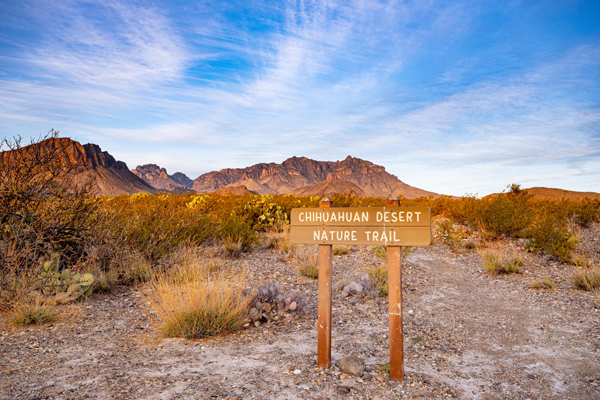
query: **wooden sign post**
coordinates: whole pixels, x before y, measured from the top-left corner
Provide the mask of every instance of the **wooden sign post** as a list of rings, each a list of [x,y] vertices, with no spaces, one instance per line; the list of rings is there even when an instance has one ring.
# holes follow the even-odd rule
[[[331,365],[332,280],[332,271],[333,245],[387,245],[388,259],[389,338],[390,342],[390,380],[403,381],[404,373],[403,346],[403,332],[401,246],[429,246],[431,238],[431,213],[428,207],[400,207],[398,198],[388,199],[385,207],[331,208],[332,201],[325,197],[320,203],[318,208],[297,208],[292,210],[291,217],[290,242],[298,244],[319,244],[319,286],[318,315],[318,367],[328,369]]]
[[[403,341],[403,319],[402,296],[402,266],[401,262],[402,252],[400,246],[394,246],[390,245],[387,249],[388,269],[388,290],[389,312],[389,331],[390,353],[390,379],[394,381],[402,381],[404,376]],[[397,199],[391,199],[386,202],[386,207],[399,207],[399,200]]]
[[[327,369],[331,367],[331,333],[332,311],[332,263],[333,253],[331,244],[320,244],[318,260],[319,264],[318,310],[318,365],[320,368]],[[332,201],[324,197],[319,204],[320,208],[331,208]]]

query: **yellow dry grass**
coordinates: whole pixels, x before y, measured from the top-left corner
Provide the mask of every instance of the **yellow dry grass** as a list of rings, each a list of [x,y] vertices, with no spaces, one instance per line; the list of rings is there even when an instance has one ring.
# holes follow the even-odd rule
[[[200,252],[188,249],[183,251],[184,255],[179,257],[179,263],[156,273],[147,284],[142,293],[150,305],[153,313],[149,319],[154,323],[160,333],[166,337],[199,338],[217,335],[238,329],[243,322],[254,293],[246,289],[248,282],[246,272],[233,266],[215,271],[213,261],[202,257]]]

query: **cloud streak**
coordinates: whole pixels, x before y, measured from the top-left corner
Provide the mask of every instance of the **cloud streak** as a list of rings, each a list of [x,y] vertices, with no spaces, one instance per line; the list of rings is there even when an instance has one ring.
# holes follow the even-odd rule
[[[342,159],[349,154],[376,162],[413,185],[444,193],[491,192],[520,179],[533,183],[557,181],[555,186],[591,190],[600,186],[598,155],[600,151],[600,46],[599,33],[546,43],[549,33],[530,31],[523,41],[519,19],[535,14],[517,5],[501,8],[468,2],[314,1],[290,1],[283,4],[257,1],[173,5],[169,3],[72,2],[30,2],[25,8],[4,10],[6,31],[0,33],[0,47],[6,50],[0,61],[0,129],[5,133],[35,134],[53,128],[84,141],[94,142],[132,164],[160,161],[171,173],[180,170],[191,176],[226,167],[243,167],[259,162],[280,162],[293,154],[328,160]],[[29,19],[30,40],[17,29],[19,19]],[[489,16],[505,12],[505,19]],[[556,13],[569,14],[558,5]],[[570,23],[583,23],[577,15]],[[534,20],[530,26],[544,25]]]

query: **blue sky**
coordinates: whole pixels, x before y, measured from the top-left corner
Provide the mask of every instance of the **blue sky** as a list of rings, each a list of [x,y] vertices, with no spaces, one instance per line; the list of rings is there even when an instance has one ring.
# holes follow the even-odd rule
[[[171,173],[182,171],[193,179],[203,173],[228,167],[241,168],[261,162],[280,162],[294,155],[329,161],[342,160],[349,154],[379,164],[408,184],[440,193],[453,194],[499,192],[509,183],[600,192],[600,1],[351,1],[129,1],[0,1],[0,136],[36,136],[53,128],[83,143],[94,142],[132,168],[140,164],[157,163]]]

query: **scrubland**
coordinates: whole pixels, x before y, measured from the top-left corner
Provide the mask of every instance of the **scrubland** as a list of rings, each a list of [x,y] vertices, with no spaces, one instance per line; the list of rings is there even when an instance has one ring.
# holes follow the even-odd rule
[[[292,245],[287,238],[288,216],[294,207],[318,207],[320,197],[281,195],[218,195],[164,194],[109,197],[93,195],[87,186],[76,185],[69,179],[72,169],[63,169],[51,159],[33,165],[22,159],[21,170],[3,166],[0,184],[0,304],[3,321],[3,366],[8,373],[23,374],[11,366],[9,338],[36,326],[77,327],[93,315],[85,311],[90,304],[114,304],[116,295],[135,294],[143,342],[153,343],[163,337],[202,340],[259,335],[264,324],[279,334],[313,340],[314,320],[318,271],[315,247]],[[446,282],[453,279],[426,266],[428,262],[459,275],[472,284],[464,296],[477,292],[484,304],[487,296],[500,296],[495,301],[524,301],[538,292],[556,302],[575,302],[583,308],[575,313],[582,322],[581,310],[596,310],[600,285],[600,200],[537,200],[514,183],[498,196],[481,199],[474,196],[400,199],[401,206],[428,206],[433,214],[431,249],[403,248],[407,271],[407,302],[433,308],[429,301],[436,296],[452,298]],[[363,341],[376,340],[366,346],[372,374],[359,381],[381,383],[385,386],[362,391],[358,382],[347,391],[339,374],[312,372],[305,380],[324,383],[308,385],[318,393],[343,396],[353,390],[358,397],[374,394],[385,398],[387,388],[400,397],[417,389],[428,385],[435,374],[438,383],[418,396],[478,398],[484,391],[494,398],[523,393],[507,388],[456,384],[459,378],[442,379],[440,370],[409,370],[408,386],[393,386],[385,376],[385,343],[378,329],[370,329],[355,321]],[[336,268],[348,268],[335,294],[366,318],[374,316],[368,307],[385,313],[387,278],[385,247],[363,248],[335,247]],[[450,344],[457,338],[445,340],[441,330],[445,320],[419,314],[431,324],[407,321],[408,350],[439,346],[455,356],[466,352]],[[333,207],[384,206],[386,199],[357,197],[351,194],[331,196]],[[556,392],[591,398],[600,376],[592,378],[592,387],[575,386]],[[256,388],[234,395],[276,399],[266,388]],[[524,391],[523,397],[542,398],[554,391],[536,387],[531,393]],[[306,365],[299,370],[313,369],[312,358],[303,353],[297,355]],[[129,397],[151,397],[152,386],[138,393],[129,393]],[[196,397],[234,396],[223,390],[214,396],[207,391]],[[462,326],[469,326],[454,314],[448,320]],[[286,342],[286,346],[305,349],[296,339]],[[17,398],[14,385],[0,388]],[[263,334],[267,344],[284,339]],[[414,286],[423,292],[420,304],[414,296]],[[49,396],[68,398],[70,393],[58,391]],[[597,341],[585,344],[590,352],[596,351]],[[451,363],[448,356],[440,357],[437,365]],[[510,288],[510,292],[499,295],[496,287]],[[106,387],[103,396],[117,396]],[[109,308],[102,313],[102,318],[111,318]],[[342,335],[351,335],[352,327],[347,326]],[[527,315],[521,305],[518,314]],[[345,259],[351,267],[340,266]],[[176,390],[167,397],[178,397]]]

